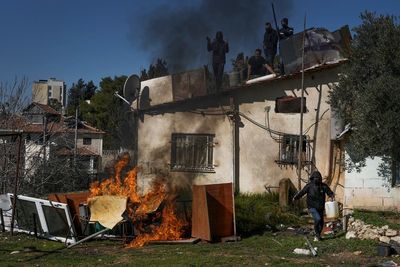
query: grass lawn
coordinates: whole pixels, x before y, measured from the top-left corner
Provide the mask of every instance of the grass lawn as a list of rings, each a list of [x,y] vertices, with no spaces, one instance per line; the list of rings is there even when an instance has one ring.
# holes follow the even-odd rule
[[[193,245],[153,245],[135,249],[126,249],[120,241],[91,241],[77,246],[71,249],[66,249],[62,243],[38,239],[22,234],[11,237],[8,233],[0,233],[0,266],[105,266],[109,265],[120,266],[250,266],[376,266],[376,264],[390,260],[400,263],[400,257],[391,257],[385,258],[376,256],[376,248],[377,242],[365,240],[346,240],[343,236],[332,238],[327,238],[321,242],[312,242],[318,249],[319,256],[315,257],[293,254],[293,248],[306,248],[304,238],[291,232],[281,232],[273,233],[269,232],[265,234],[246,238],[239,242],[223,243],[200,243]]]
[[[397,212],[381,211],[376,212],[359,210],[355,210],[353,215],[355,219],[359,219],[365,222],[365,223],[381,227],[385,225],[388,225],[390,229],[400,230],[400,213]]]

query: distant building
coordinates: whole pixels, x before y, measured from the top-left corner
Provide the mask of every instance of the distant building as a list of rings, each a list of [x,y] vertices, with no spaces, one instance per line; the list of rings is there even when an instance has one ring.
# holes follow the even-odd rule
[[[6,184],[14,176],[15,170],[11,172],[1,172],[12,167],[15,168],[16,156],[17,152],[16,145],[16,137],[9,134],[21,131],[23,140],[21,152],[22,158],[21,167],[21,174],[28,180],[32,177],[43,162],[58,160],[61,166],[72,164],[72,162],[77,161],[83,170],[87,171],[88,175],[92,177],[96,177],[101,165],[103,150],[103,138],[104,132],[91,126],[85,122],[78,120],[77,122],[74,117],[65,117],[49,106],[33,102],[23,110],[23,114],[8,116],[0,116],[0,186],[1,192],[10,192]],[[13,173],[11,177],[9,173]]]
[[[32,89],[32,102],[34,102],[45,105],[51,105],[51,100],[53,99],[58,101],[61,105],[61,110],[60,110],[63,114],[66,106],[66,85],[64,81],[53,78],[49,78],[48,80],[41,80],[33,82]]]

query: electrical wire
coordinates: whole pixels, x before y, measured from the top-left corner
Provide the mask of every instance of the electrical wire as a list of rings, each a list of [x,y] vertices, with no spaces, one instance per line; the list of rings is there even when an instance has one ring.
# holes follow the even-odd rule
[[[304,134],[307,134],[310,129],[316,124],[321,121],[323,117],[326,113],[327,112],[329,111],[329,108],[325,110],[322,114],[319,119],[310,125],[304,132]]]

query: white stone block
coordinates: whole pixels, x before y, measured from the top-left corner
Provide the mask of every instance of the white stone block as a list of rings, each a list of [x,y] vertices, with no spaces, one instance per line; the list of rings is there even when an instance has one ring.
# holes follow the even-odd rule
[[[345,238],[347,239],[356,238],[356,233],[353,231],[349,231],[346,233],[346,237]]]
[[[364,188],[383,188],[381,187],[385,184],[384,183],[383,179],[373,179],[375,178],[370,179],[366,178],[368,179],[363,179],[364,184]]]
[[[388,229],[388,231],[387,229],[385,235],[388,237],[392,237],[397,236],[397,231],[392,229]]]
[[[385,243],[389,243],[391,239],[389,237],[385,236],[381,236],[379,239],[379,241]]]
[[[351,178],[346,176],[344,185],[346,189],[347,188],[363,188],[364,186],[364,180],[362,178],[358,177],[351,177]]]

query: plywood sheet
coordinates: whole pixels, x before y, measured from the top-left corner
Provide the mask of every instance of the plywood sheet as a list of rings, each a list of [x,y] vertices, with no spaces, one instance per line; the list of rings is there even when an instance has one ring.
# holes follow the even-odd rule
[[[122,215],[126,209],[127,197],[103,195],[105,196],[99,196],[88,199],[88,205],[90,209],[91,215],[90,221],[97,221],[103,226],[107,228],[111,229],[119,222],[123,219]]]
[[[193,186],[193,196],[192,219],[192,236],[200,238],[209,241],[218,240],[223,237],[232,236],[234,235],[233,204],[232,183],[225,183],[227,184],[197,185]]]

